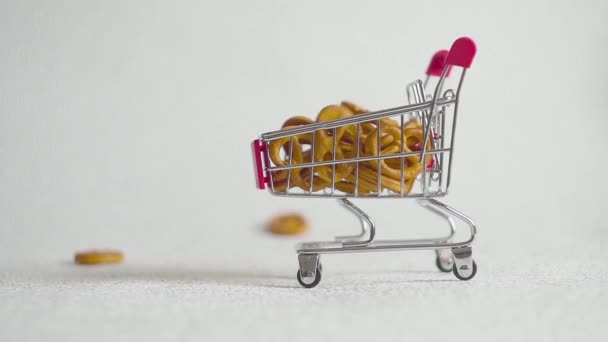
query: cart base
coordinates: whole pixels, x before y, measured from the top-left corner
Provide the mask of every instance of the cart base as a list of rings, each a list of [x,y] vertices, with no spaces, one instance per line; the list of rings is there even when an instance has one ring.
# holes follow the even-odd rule
[[[450,227],[450,235],[441,238],[408,240],[375,240],[375,225],[372,219],[359,208],[347,199],[341,199],[342,204],[359,218],[362,223],[362,232],[357,235],[342,237],[337,237],[335,241],[315,242],[302,243],[296,246],[298,255],[299,267],[297,275],[298,282],[305,288],[312,288],[320,283],[322,268],[320,261],[320,254],[354,253],[382,251],[415,250],[436,250],[436,264],[440,271],[447,272],[452,271],[459,280],[471,280],[477,272],[477,266],[472,257],[472,249],[471,244],[474,240],[476,233],[476,226],[470,218],[453,208],[434,199],[428,198],[418,201],[422,206],[447,220]],[[454,217],[466,223],[470,229],[470,238],[464,241],[456,242],[451,241],[456,231],[456,225],[454,221]]]

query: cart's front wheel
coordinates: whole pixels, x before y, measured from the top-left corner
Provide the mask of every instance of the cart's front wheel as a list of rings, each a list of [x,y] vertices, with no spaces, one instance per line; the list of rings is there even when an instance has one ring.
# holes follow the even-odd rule
[[[298,269],[297,275],[297,279],[301,286],[305,288],[312,288],[318,285],[321,280],[321,272],[322,266],[319,264],[316,269],[316,271],[314,277],[311,276],[307,277],[302,277],[302,272]]]
[[[469,276],[464,276],[460,274],[458,268],[456,264],[454,264],[453,268],[453,272],[457,279],[465,281],[472,279],[476,274],[477,270],[477,266],[474,260],[472,263],[472,271]]]

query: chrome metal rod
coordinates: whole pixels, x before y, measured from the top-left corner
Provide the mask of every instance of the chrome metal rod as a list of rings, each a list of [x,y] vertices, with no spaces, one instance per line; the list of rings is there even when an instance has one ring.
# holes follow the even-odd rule
[[[351,213],[355,214],[359,220],[361,224],[361,232],[355,235],[341,236],[336,236],[334,240],[342,242],[351,241],[361,241],[363,237],[369,234],[369,226],[364,218],[359,215],[359,212],[353,209],[354,205],[349,201],[345,199],[340,199],[338,202]]]
[[[405,161],[404,157],[401,157],[400,182],[400,195],[403,196],[404,194],[404,179]],[[405,152],[404,148],[406,143],[404,137],[405,137],[404,130],[404,115],[400,116],[401,139],[400,153],[404,153]],[[427,79],[428,81],[428,77],[427,75]]]
[[[300,254],[329,254],[352,253],[371,252],[407,250],[430,250],[452,248],[468,246],[467,244],[459,243],[451,243],[447,242],[441,243],[420,243],[416,242],[412,243],[406,243],[401,240],[383,240],[364,245],[350,245],[335,243],[331,245],[327,244],[328,247],[324,247],[324,244],[319,244],[319,247],[314,247],[316,243],[311,243],[309,244],[303,243],[298,246],[297,252]]]
[[[458,106],[458,102],[455,102],[453,118],[452,127],[452,132],[451,137],[450,148],[452,151],[450,153],[448,165],[448,172],[446,184],[446,189],[449,188],[451,181],[451,170],[453,158],[454,145],[456,126],[457,122]],[[462,71],[455,97],[455,99],[459,99],[459,96],[466,72],[466,67]]]
[[[447,214],[452,215],[464,222],[469,226],[470,232],[470,237],[467,241],[463,242],[468,245],[473,242],[477,233],[477,229],[476,225],[472,219],[463,213],[433,198],[426,198],[418,201],[424,201],[427,203],[422,203],[422,205],[429,205],[435,209],[443,212]]]
[[[300,254],[324,254],[372,252],[377,251],[404,250],[411,250],[440,249],[462,247],[469,246],[474,240],[477,231],[475,223],[467,216],[455,209],[443,203],[431,198],[426,198],[427,203],[422,205],[429,205],[446,214],[452,215],[466,223],[470,229],[470,236],[467,240],[456,242],[426,242],[402,240],[382,240],[374,241],[370,238],[366,244],[354,243],[324,242],[319,242],[303,243],[297,246],[297,252]],[[375,228],[370,226],[373,233]],[[367,216],[364,212],[360,213]]]
[[[332,197],[324,193],[310,193],[306,192],[302,193],[291,192],[287,195],[283,192],[272,192],[271,189],[268,189],[271,195],[279,197],[309,198],[313,197],[316,198],[335,199],[352,198],[354,197],[359,198],[390,199],[401,198],[405,199],[410,198],[426,198],[443,197],[447,193],[439,191],[435,192],[430,192],[426,194],[422,193],[407,193],[402,196],[398,193],[386,193],[381,196],[374,195],[372,196],[368,195],[364,195],[354,196],[351,194],[336,194]]]
[[[294,163],[292,163],[293,159],[293,137],[290,137],[289,157],[289,164],[290,166]],[[289,192],[291,181],[291,169],[289,169],[288,172],[287,182],[285,192],[287,195]]]
[[[432,240],[449,241],[453,238],[456,233],[457,226],[452,216],[438,209],[431,205],[428,205],[428,201],[424,200],[417,200],[418,204],[422,207],[439,216],[447,220],[450,228],[450,234],[442,238],[434,239]]]
[[[424,127],[423,144],[422,149],[420,153],[420,162],[423,163],[426,154],[425,151],[427,146],[427,142],[431,126],[430,123],[433,117],[434,113],[436,107],[444,105],[438,101],[438,96],[439,94],[448,71],[450,70],[449,66],[445,66],[443,71],[435,90],[432,101],[430,101],[430,108],[428,111],[427,125]],[[456,101],[458,99],[458,95],[452,100]],[[423,179],[426,180],[424,173],[423,175]]]
[[[366,113],[330,121],[313,123],[297,127],[264,133],[260,136],[264,140],[272,140],[284,137],[314,132],[314,131],[322,129],[331,129],[347,125],[370,121],[390,116],[395,116],[401,114],[405,114],[429,108],[435,103],[435,105],[447,105],[455,102],[454,98],[448,99],[442,98],[431,101],[428,101],[418,104],[402,106],[374,112]]]
[[[312,132],[311,151],[311,155],[310,176],[310,184],[309,193],[313,193],[314,177],[314,163],[315,157],[316,133]]]
[[[382,177],[381,173],[382,171],[381,162],[379,159],[376,163],[377,171],[377,193],[379,197],[381,195],[382,189],[381,185]],[[381,128],[381,121],[379,118],[377,121],[377,156],[381,156],[381,137],[382,133]]]
[[[343,205],[358,217],[358,218],[367,223],[368,231],[367,230],[368,238],[365,240],[347,241],[342,244],[345,246],[366,246],[373,242],[375,238],[375,224],[371,217],[347,199],[345,197],[342,201]]]
[[[304,163],[293,165],[276,166],[267,168],[267,171],[277,171],[290,169],[297,168],[303,168],[329,165],[336,164],[341,164],[354,162],[373,161],[378,160],[393,159],[410,156],[417,156],[421,153],[417,152],[406,152],[404,153],[396,153],[387,155],[375,156],[369,156],[363,157],[342,159],[334,161],[333,160],[313,162],[309,163]],[[427,151],[427,154],[437,154],[446,152],[450,152],[449,147],[444,149]]]
[[[359,180],[359,162],[357,161],[355,165],[355,183],[354,193],[355,197],[358,196]],[[358,122],[357,126],[356,139],[356,160],[359,160],[360,156],[360,125]]]
[[[336,158],[336,147],[337,143],[336,128],[333,129],[333,133],[332,162],[331,183],[331,195],[335,195],[335,190],[336,170],[336,162],[335,164]]]

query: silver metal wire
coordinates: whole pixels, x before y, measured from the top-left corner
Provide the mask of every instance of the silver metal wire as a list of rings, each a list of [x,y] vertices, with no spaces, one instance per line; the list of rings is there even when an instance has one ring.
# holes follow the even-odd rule
[[[429,109],[434,102],[436,106],[454,104],[457,98],[441,98],[436,100],[428,101],[418,104],[402,106],[358,115],[330,121],[313,123],[306,125],[264,133],[260,136],[262,141],[271,141],[280,138],[310,133],[323,129],[331,129],[359,123],[361,123],[403,114],[407,114],[422,110]]]
[[[336,163],[335,164],[336,158],[336,146],[337,142],[336,129],[335,127],[333,130],[333,139],[332,156],[332,160],[335,162],[330,166],[332,166],[331,181],[331,194],[333,195],[335,191]]]
[[[453,146],[454,146],[455,132],[457,120],[458,108],[458,100],[466,72],[466,67],[462,71],[461,75],[456,92],[454,99],[457,101],[454,101],[453,118],[451,137],[450,147],[451,151],[450,150],[449,160],[447,180],[446,188],[448,188],[450,184],[451,178],[451,172],[450,172],[452,165],[454,151]]]
[[[292,165],[293,155],[293,137],[290,137],[289,157],[289,163],[290,167]],[[290,188],[291,174],[292,170],[290,169],[288,169],[288,174],[286,188],[286,193],[288,193]]]
[[[380,196],[382,192],[381,183],[382,179],[381,168],[381,162],[378,158],[378,161],[376,161],[377,173],[377,192],[378,196]],[[381,156],[381,121],[379,118],[377,121],[377,156]]]
[[[355,185],[354,192],[356,198],[358,196],[359,180],[359,167],[360,161],[359,163],[360,153],[360,123],[357,123],[356,138],[356,154],[355,171]]]
[[[346,159],[321,161],[317,162],[304,163],[292,165],[278,166],[269,168],[269,170],[276,171],[292,169],[299,168],[305,168],[321,166],[325,166],[337,164],[344,164],[354,162],[378,161],[380,160],[393,159],[403,157],[414,156],[418,156],[421,154],[416,151],[412,152],[397,153],[388,155],[376,156],[367,156],[356,158],[350,158]],[[450,151],[449,147],[444,149],[440,149],[427,151],[427,154],[432,154],[446,152]]]
[[[311,163],[310,170],[310,193],[312,193],[314,182],[314,165],[315,155],[316,141],[315,136],[316,138],[316,132],[312,132],[311,147],[311,161],[313,161],[313,163]]]
[[[400,195],[403,196],[404,194],[404,180],[405,162],[405,158],[401,156],[400,162],[401,160],[400,167]],[[402,137],[400,147],[400,152],[403,154],[405,151],[405,139],[403,139],[404,135],[404,114],[400,115],[400,119],[401,137]],[[427,79],[428,81],[428,76]]]

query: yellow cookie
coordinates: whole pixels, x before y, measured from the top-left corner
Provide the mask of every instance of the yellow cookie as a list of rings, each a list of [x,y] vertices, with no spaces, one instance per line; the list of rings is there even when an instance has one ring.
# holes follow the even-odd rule
[[[118,251],[110,250],[90,250],[76,253],[73,261],[77,264],[85,265],[106,264],[120,263],[124,260],[124,256],[122,252]]]
[[[288,235],[293,235],[302,233],[306,231],[308,227],[306,220],[299,214],[285,214],[274,217],[268,224],[268,228],[273,234]]]

